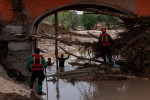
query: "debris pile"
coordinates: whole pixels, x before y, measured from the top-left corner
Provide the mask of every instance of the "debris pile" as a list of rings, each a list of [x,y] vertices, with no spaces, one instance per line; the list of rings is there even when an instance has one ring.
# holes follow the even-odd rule
[[[128,64],[133,65],[137,67],[146,67],[150,65],[150,18],[139,18],[141,19],[136,19],[131,22],[133,23],[129,23],[129,25],[127,26],[129,29],[122,33],[120,33],[118,39],[115,40],[115,45],[114,43],[113,50],[114,54],[116,54],[120,55],[126,59]]]
[[[117,39],[114,40],[114,43],[112,47],[112,52],[113,56],[120,55],[121,55],[122,58],[126,59],[128,66],[136,67],[141,68],[148,67],[150,64],[150,18],[142,18],[138,19],[135,19],[129,23],[128,23],[127,27],[129,28],[127,30],[119,34]],[[96,58],[101,57],[100,48],[100,47],[96,46],[99,44],[95,42],[92,46],[94,54],[94,55]]]

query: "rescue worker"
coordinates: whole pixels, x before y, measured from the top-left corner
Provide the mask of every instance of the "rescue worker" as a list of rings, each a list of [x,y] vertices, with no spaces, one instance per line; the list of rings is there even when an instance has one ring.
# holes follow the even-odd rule
[[[26,67],[28,70],[28,71],[32,72],[32,74],[30,83],[30,87],[32,90],[34,83],[34,82],[38,76],[38,95],[42,95],[42,80],[43,82],[45,77],[44,72],[44,68],[47,68],[47,64],[42,54],[41,56],[40,53],[41,50],[37,48],[35,49],[34,50],[35,54],[33,55],[32,56],[28,62],[27,61]],[[30,68],[30,64],[32,64],[32,69]]]
[[[59,67],[64,67],[65,61],[65,60],[69,59],[70,55],[69,53],[68,56],[69,57],[63,58],[64,57],[64,53],[63,55],[62,53],[60,59],[58,56],[59,63]]]
[[[48,58],[47,64],[51,66],[52,65],[53,65],[55,61],[53,63],[51,62],[51,58]]]
[[[104,64],[106,64],[106,56],[108,55],[110,65],[112,62],[112,56],[111,52],[110,47],[113,43],[113,40],[110,35],[106,33],[106,28],[102,28],[101,32],[102,30],[102,33],[99,38],[99,41],[101,48],[102,57],[104,61]]]

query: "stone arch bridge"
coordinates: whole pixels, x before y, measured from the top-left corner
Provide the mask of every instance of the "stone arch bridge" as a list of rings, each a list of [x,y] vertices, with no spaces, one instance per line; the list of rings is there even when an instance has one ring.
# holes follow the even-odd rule
[[[119,17],[126,20],[138,17],[146,17],[150,16],[150,4],[149,0],[0,0],[0,47],[1,63],[5,65],[6,67],[15,69],[20,70],[23,74],[27,73],[24,70],[25,64],[27,60],[31,57],[33,45],[32,47],[32,41],[27,40],[23,39],[25,38],[19,39],[11,35],[10,36],[10,32],[32,34],[33,30],[33,27],[37,28],[40,22],[46,17],[56,12],[64,10],[79,10],[92,12],[98,14],[103,14],[115,16]]]

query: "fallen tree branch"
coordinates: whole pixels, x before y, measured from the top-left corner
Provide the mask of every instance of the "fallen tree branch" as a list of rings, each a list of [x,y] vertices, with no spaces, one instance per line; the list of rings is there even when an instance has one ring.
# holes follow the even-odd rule
[[[65,44],[69,44],[72,45],[70,44],[81,45],[85,46],[89,45],[89,46],[93,44],[90,42],[83,42],[85,43],[78,41],[71,41],[71,42],[64,40],[63,39],[50,36],[46,35],[35,35],[27,34],[15,33],[11,33],[12,35],[17,36],[31,37],[37,38],[48,39],[56,40]]]
[[[100,61],[96,59],[92,58],[93,59],[86,58],[72,54],[73,53],[68,52],[65,50],[60,46],[59,46],[64,52],[78,58],[79,59],[83,60],[87,60],[96,62],[103,63],[103,61]]]
[[[82,67],[89,65],[91,67],[101,67],[102,69],[101,64],[94,64],[82,63],[73,62],[69,62],[69,64],[71,64],[73,66],[77,65],[78,66],[84,66]]]
[[[64,33],[69,35],[70,33],[71,36],[75,36],[82,37],[93,38],[89,35],[85,34],[81,34],[74,32],[69,31],[69,32]]]
[[[99,39],[99,37],[96,37],[98,36],[91,34],[93,33],[88,32],[88,34],[94,38]]]

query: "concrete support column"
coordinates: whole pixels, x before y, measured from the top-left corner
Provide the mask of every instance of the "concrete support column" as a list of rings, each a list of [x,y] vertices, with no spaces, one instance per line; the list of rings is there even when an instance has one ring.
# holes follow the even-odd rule
[[[27,61],[29,60],[32,55],[32,44],[31,42],[23,41],[9,41],[8,44],[8,48],[7,63],[9,68],[12,69],[10,68],[14,69],[19,70],[22,74],[26,76],[27,75],[25,66]]]

